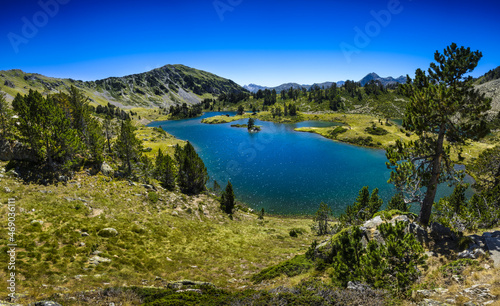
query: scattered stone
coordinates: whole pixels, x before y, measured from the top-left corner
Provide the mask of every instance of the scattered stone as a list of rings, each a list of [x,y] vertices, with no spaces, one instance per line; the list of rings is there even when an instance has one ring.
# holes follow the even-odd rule
[[[32,225],[36,225],[40,224],[38,225],[43,225],[44,223],[43,221],[39,220],[33,220],[29,223]]]
[[[40,301],[33,304],[36,306],[62,306],[61,304],[51,301]]]
[[[58,181],[63,182],[67,182],[69,179],[67,176],[61,175],[58,177]]]
[[[118,231],[116,229],[112,228],[103,228],[105,229],[101,229],[98,233],[99,236],[104,237],[114,237],[118,235]]]
[[[166,260],[172,262],[173,260],[168,257],[166,257]]]
[[[89,264],[97,265],[101,263],[106,263],[111,262],[111,259],[106,258],[95,255],[89,259]],[[96,275],[95,275],[96,277],[98,276]]]
[[[431,251],[427,251],[426,253],[425,251],[425,255],[427,255],[429,257],[435,257],[437,256],[435,252]]]
[[[135,182],[129,181],[129,186],[137,186],[137,184]]]
[[[173,211],[172,214],[172,216],[178,216],[179,214],[177,211]]]
[[[368,290],[372,288],[366,284],[361,283],[359,282],[355,282],[349,281],[347,285],[347,289],[352,290],[360,291],[363,292]]]
[[[143,184],[142,186],[147,189],[153,190],[157,190],[156,189],[154,186],[147,184]]]
[[[461,283],[463,280],[461,276],[459,275],[452,275],[452,279],[459,283]]]
[[[89,233],[85,232],[83,232],[82,231],[81,236],[84,237],[90,236]]]
[[[8,187],[4,187],[5,194],[6,193],[10,193],[13,191]]]
[[[102,253],[102,251],[99,251],[97,250],[93,252],[92,255],[98,255]]]
[[[423,301],[418,304],[418,305],[427,306],[443,306],[447,305],[447,304],[437,301],[430,299],[424,299]]]
[[[85,246],[85,243],[84,242],[80,242],[79,241],[78,246],[81,247]]]
[[[176,293],[189,292],[193,292],[197,293],[202,294],[202,291],[199,289],[185,289],[183,290],[177,290]]]

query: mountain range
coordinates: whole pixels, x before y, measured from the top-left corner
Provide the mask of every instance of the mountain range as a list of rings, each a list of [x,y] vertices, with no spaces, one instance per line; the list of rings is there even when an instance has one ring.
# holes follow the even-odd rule
[[[274,87],[270,87],[262,86],[254,84],[245,85],[242,87],[249,91],[254,93],[260,90],[270,89],[269,90],[275,89],[279,93],[283,90],[287,90],[292,87],[295,89],[305,87],[308,91],[311,87],[316,86],[328,88],[335,82],[324,82],[322,83],[315,83],[311,85],[302,85],[295,83],[287,83]],[[372,80],[380,81],[383,85],[387,85],[393,83],[406,83],[406,76],[401,76],[397,78],[389,77],[381,77],[373,72],[368,74],[358,82],[363,86]],[[342,86],[346,81],[336,81],[337,86]]]
[[[291,88],[304,88],[308,89],[315,85],[326,88],[331,86],[332,82],[316,83],[312,85],[301,85],[297,83],[288,83],[275,87],[268,87],[250,84],[243,87],[230,80],[208,72],[181,65],[167,65],[150,71],[121,77],[111,77],[94,81],[85,81],[69,79],[47,77],[36,73],[27,73],[17,69],[0,71],[0,89],[7,93],[7,100],[12,101],[17,94],[27,94],[30,89],[37,90],[45,94],[55,93],[69,89],[72,85],[77,87],[95,103],[103,105],[110,103],[122,108],[143,107],[167,107],[171,105],[180,103],[195,104],[206,98],[216,98],[220,93],[243,92],[256,92],[260,89],[274,89],[278,92]],[[498,112],[500,108],[500,81],[496,74],[487,78],[483,76],[477,80],[477,88],[487,96],[492,98],[492,112]],[[386,85],[390,83],[406,83],[406,78],[402,76],[397,78],[388,77],[384,78],[375,73],[370,73],[358,82],[364,85],[371,80],[377,80]],[[339,81],[336,85],[340,86],[345,82]],[[488,74],[494,74],[496,70]]]
[[[124,109],[137,106],[152,107],[167,106],[180,103],[197,104],[205,98],[212,98],[222,93],[247,91],[245,89],[231,80],[223,78],[211,73],[181,65],[167,65],[147,72],[120,77],[110,77],[105,79],[93,81],[84,81],[68,79],[53,78],[34,73],[26,73],[17,69],[5,71],[0,71],[0,85],[4,85],[2,90],[6,92],[8,100],[12,100],[15,95],[28,93],[30,89],[37,90],[45,94],[68,90],[72,85],[77,87],[85,93],[93,102],[104,105],[109,102]]]

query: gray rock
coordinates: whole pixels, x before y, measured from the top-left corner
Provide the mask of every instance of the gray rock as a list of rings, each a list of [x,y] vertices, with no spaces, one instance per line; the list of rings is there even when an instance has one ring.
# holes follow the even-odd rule
[[[425,299],[417,305],[421,306],[419,305],[426,306],[444,306],[448,304],[446,304],[435,300],[429,299]]]
[[[382,217],[378,216],[374,218],[365,222],[362,226],[368,229],[372,228],[376,228],[378,226],[383,223]]]
[[[456,239],[456,235],[451,231],[451,229],[437,222],[432,222],[429,228],[429,234],[436,239],[445,239],[447,238]]]
[[[360,291],[363,292],[371,289],[371,287],[366,284],[361,283],[359,282],[355,282],[349,281],[347,285],[347,289],[352,290]]]
[[[44,223],[43,221],[39,220],[33,220],[29,223],[32,225],[43,225]]]
[[[114,171],[112,167],[108,164],[105,162],[104,161],[101,165],[100,169],[102,174],[106,176],[112,176],[114,175]]]
[[[473,252],[473,253],[474,258],[482,258],[486,256],[486,252],[482,249],[480,248],[476,248]]]
[[[458,258],[464,258],[475,259],[475,257],[472,251],[468,250],[465,250],[457,254]]]
[[[492,236],[485,238],[486,245],[489,251],[491,259],[492,259],[494,263],[494,267],[496,268],[500,267],[500,238],[496,237],[490,237]]]
[[[416,223],[412,223],[409,223],[407,229],[408,232],[414,234],[417,240],[421,243],[428,244],[429,240],[429,237],[427,232],[423,227]]]
[[[10,193],[13,191],[8,187],[4,187],[5,194],[6,193]]]
[[[118,231],[116,229],[112,228],[103,228],[105,229],[101,229],[98,233],[99,236],[104,237],[114,237],[118,235]]]
[[[89,259],[89,264],[97,265],[101,263],[106,263],[111,262],[111,259],[106,258],[95,255]]]
[[[82,232],[81,235],[83,237],[91,236],[86,232]]]
[[[410,222],[409,218],[407,217],[409,216],[403,215],[399,215],[392,218],[393,219],[389,222],[394,225],[397,221],[402,222]]]
[[[36,306],[62,306],[61,304],[51,301],[40,301],[33,304]]]
[[[181,290],[177,290],[176,293],[188,292],[192,292],[202,294],[202,291],[199,289],[185,289]]]

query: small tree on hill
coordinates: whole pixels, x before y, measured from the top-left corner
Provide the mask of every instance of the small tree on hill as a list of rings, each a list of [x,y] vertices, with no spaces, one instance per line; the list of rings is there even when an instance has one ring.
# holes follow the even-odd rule
[[[8,139],[11,133],[11,125],[10,123],[12,115],[12,112],[8,105],[8,104],[5,98],[5,93],[1,92],[0,93],[0,135],[2,139]]]
[[[156,178],[160,181],[163,187],[171,191],[175,189],[175,179],[176,177],[175,164],[172,158],[167,154],[164,155],[160,148],[155,161],[155,174]]]
[[[221,209],[228,214],[232,214],[235,206],[235,199],[234,192],[232,186],[232,185],[228,180],[228,183],[221,197]]]
[[[317,234],[319,235],[323,235],[328,234],[329,230],[328,229],[328,222],[330,215],[331,217],[332,212],[331,208],[329,208],[327,204],[321,201],[318,211],[316,212],[313,220],[318,224],[317,230]]]
[[[359,192],[356,202],[346,208],[345,213],[340,216],[340,220],[343,225],[357,225],[361,224],[365,221],[370,219],[379,210],[383,203],[383,200],[379,197],[378,192],[378,188],[375,188],[370,195],[368,186],[364,186]]]
[[[124,120],[122,122],[119,135],[115,145],[116,150],[123,162],[123,165],[126,167],[128,175],[132,175],[132,162],[137,160],[141,157],[142,153],[142,144],[140,140],[136,137],[135,132],[136,128],[132,124],[131,120]]]
[[[486,113],[490,108],[490,101],[477,91],[473,86],[472,77],[466,75],[476,67],[483,53],[477,51],[472,52],[469,48],[459,47],[454,42],[444,50],[443,54],[436,51],[434,58],[437,63],[431,63],[428,71],[429,75],[417,68],[414,81],[408,75],[407,82],[403,88],[410,101],[407,107],[403,125],[405,129],[416,134],[419,139],[405,144],[398,140],[396,146],[387,150],[388,166],[393,169],[390,182],[394,183],[399,190],[405,192],[409,202],[417,202],[421,204],[421,210],[418,218],[419,222],[427,226],[429,222],[438,184],[455,178],[454,163],[451,159],[451,147],[458,149],[459,157],[461,152],[458,146],[466,143],[470,139],[478,139],[486,135],[488,131],[486,124]],[[424,195],[418,193],[426,186]]]
[[[244,108],[241,104],[238,108],[237,113],[237,115],[243,115],[244,111]]]
[[[190,194],[198,194],[205,190],[205,185],[208,179],[208,173],[203,161],[196,152],[193,146],[188,141],[184,148],[176,146],[175,157],[178,164],[178,183],[183,193]]]

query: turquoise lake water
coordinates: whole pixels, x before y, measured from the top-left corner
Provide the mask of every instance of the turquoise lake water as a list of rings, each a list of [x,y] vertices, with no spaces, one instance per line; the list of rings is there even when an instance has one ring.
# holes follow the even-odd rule
[[[385,151],[360,147],[333,141],[315,134],[296,132],[293,128],[313,126],[320,127],[335,125],[335,123],[312,121],[290,124],[281,124],[256,120],[256,125],[262,126],[262,131],[258,133],[250,133],[244,128],[233,128],[230,124],[245,124],[247,119],[225,124],[202,124],[201,119],[222,114],[235,114],[230,112],[209,112],[201,117],[183,120],[154,122],[148,125],[155,127],[160,126],[169,133],[180,139],[189,140],[194,146],[206,165],[211,181],[206,185],[212,188],[214,179],[224,188],[229,179],[233,185],[237,199],[258,210],[263,208],[268,212],[276,214],[313,214],[321,202],[327,203],[338,214],[355,201],[359,191],[363,186],[370,186],[370,191],[377,186],[379,193],[385,205],[394,193],[393,186],[387,183],[391,173],[385,166]]]

